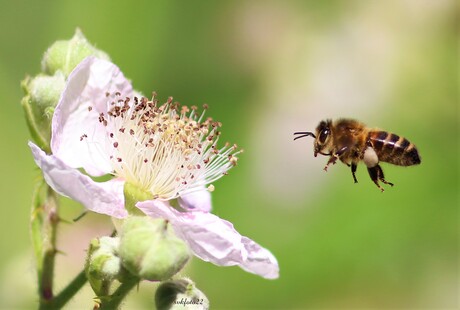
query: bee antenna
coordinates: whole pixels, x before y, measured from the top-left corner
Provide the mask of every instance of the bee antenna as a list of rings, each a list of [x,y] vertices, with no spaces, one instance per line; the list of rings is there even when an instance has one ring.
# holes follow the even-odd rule
[[[296,140],[300,138],[311,136],[316,139],[316,136],[311,132],[295,132],[294,135],[301,135],[294,138],[294,140]]]

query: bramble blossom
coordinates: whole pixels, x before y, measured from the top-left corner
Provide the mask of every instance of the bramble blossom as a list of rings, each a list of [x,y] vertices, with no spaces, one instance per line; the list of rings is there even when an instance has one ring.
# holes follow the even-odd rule
[[[217,180],[236,164],[239,151],[236,146],[227,144],[221,148],[217,147],[220,123],[204,116],[206,105],[200,114],[195,106],[190,108],[173,103],[172,98],[162,105],[154,96],[150,99],[136,95],[130,83],[113,63],[93,57],[87,57],[70,74],[52,119],[51,156],[47,154],[34,144],[29,142],[36,163],[42,170],[46,181],[56,191],[81,203],[89,210],[118,218],[125,218],[130,214],[125,207],[124,188],[126,183],[150,194],[150,199],[137,202],[136,207],[150,217],[167,219],[172,225],[178,237],[184,240],[197,257],[221,266],[237,265],[249,272],[271,279],[278,277],[278,264],[275,257],[266,249],[236,231],[231,223],[211,214],[211,183]],[[96,182],[90,176],[94,177],[112,174],[112,179],[105,182]],[[170,204],[176,199],[179,204],[174,207]]]

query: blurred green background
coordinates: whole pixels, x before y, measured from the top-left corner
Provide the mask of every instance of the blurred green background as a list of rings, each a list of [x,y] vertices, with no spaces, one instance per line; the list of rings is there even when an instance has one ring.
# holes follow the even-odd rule
[[[2,139],[0,192],[1,202],[0,308],[10,309],[35,307],[34,267],[28,225],[33,180],[38,174],[27,145],[29,137],[20,103],[22,94],[19,83],[28,74],[38,74],[43,52],[57,39],[71,39],[77,26],[94,45],[107,52],[137,88],[146,94],[156,90],[162,100],[170,96],[187,105],[210,104],[209,115],[223,122],[223,139],[235,142],[245,149],[236,168],[216,183],[213,197],[214,213],[233,222],[238,231],[270,249],[280,262],[280,278],[271,282],[234,267],[223,268],[194,259],[183,274],[192,278],[210,300],[212,309],[342,309],[371,308],[453,309],[459,307],[459,214],[458,5],[455,1],[406,0],[400,1],[141,1],[0,1],[0,132]],[[382,165],[388,180],[396,184],[382,194],[370,180],[362,164],[358,169],[358,184],[354,184],[348,168],[338,163],[325,174],[322,170],[327,158],[314,158],[311,138],[293,142],[293,131],[313,130],[322,118],[352,117],[406,137],[417,145],[422,157],[422,165],[408,168]],[[93,214],[72,225],[63,224],[58,246],[65,254],[58,257],[56,289],[62,288],[81,268],[89,239],[111,232],[107,218]],[[126,309],[153,308],[154,283],[144,283],[127,300]],[[87,288],[67,308],[91,308],[91,291]],[[80,206],[64,198],[64,217],[71,220],[82,211]]]

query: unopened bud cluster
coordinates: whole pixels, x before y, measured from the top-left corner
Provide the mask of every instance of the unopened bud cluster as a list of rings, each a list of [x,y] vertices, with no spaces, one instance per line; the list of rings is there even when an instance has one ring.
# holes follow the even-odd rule
[[[123,282],[129,278],[136,278],[140,280],[159,281],[168,280],[182,269],[190,257],[188,248],[184,242],[175,236],[168,222],[162,219],[154,219],[144,216],[131,216],[125,220],[121,228],[121,237],[102,237],[93,240],[90,245],[85,269],[87,277],[93,289],[98,296],[104,296],[108,294],[111,285],[114,280]]]
[[[110,60],[108,55],[92,46],[87,40],[79,29],[77,29],[72,39],[68,40],[57,41],[46,51],[42,60],[42,72],[34,77],[27,76],[21,83],[25,95],[21,101],[32,138],[42,149],[49,150],[49,145],[51,130],[51,119],[54,109],[58,102],[61,94],[64,89],[67,78],[73,69],[85,58],[92,55],[102,59]]]

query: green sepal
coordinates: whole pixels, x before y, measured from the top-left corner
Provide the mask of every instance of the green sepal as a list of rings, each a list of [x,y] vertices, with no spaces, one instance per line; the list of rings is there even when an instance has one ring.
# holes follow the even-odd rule
[[[148,200],[152,200],[153,196],[151,193],[141,189],[135,185],[125,181],[124,188],[125,208],[130,215],[146,215],[142,211],[135,206],[137,202],[142,201]]]

